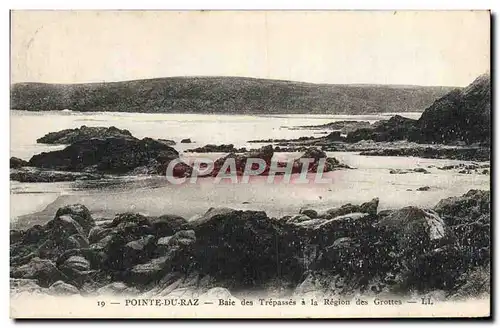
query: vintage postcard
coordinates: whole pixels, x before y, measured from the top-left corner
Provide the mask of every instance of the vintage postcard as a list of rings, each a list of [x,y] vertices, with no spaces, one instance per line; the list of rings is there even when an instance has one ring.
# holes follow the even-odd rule
[[[491,317],[491,243],[491,168],[490,11],[63,11],[15,10],[11,12],[10,157],[10,315],[14,318],[393,318]]]

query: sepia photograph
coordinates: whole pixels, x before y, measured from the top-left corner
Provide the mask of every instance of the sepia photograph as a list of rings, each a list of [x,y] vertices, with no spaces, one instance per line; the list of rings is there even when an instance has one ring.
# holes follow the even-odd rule
[[[273,11],[151,10],[10,10],[10,318],[36,318],[220,318],[487,318],[491,316],[491,148],[492,144],[490,10],[358,10]]]

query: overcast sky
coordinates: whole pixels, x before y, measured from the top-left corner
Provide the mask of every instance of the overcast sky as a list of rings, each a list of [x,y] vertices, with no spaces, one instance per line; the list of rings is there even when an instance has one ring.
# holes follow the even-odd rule
[[[112,12],[12,11],[11,60],[12,82],[43,82],[66,83],[127,80],[156,77],[201,75],[243,76],[337,84],[354,83],[465,86],[477,76],[489,70],[490,54],[489,12],[349,12],[212,12],[152,12]]]

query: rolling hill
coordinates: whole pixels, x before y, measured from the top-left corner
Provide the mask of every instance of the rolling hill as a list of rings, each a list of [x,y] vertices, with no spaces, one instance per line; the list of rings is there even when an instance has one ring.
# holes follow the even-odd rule
[[[403,86],[393,85],[340,85],[320,84],[238,77],[170,77],[163,78],[104,83],[67,84],[19,83],[11,85],[11,109],[34,111],[63,110],[84,111],[143,112],[160,113],[192,113],[269,114],[306,113],[323,114],[361,114],[365,113],[422,111],[454,88],[448,87]]]

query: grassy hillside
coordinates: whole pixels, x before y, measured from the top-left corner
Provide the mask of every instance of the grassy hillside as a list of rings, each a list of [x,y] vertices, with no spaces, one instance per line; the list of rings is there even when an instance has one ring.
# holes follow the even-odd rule
[[[396,86],[374,85],[339,85],[315,84],[287,81],[234,77],[173,77],[165,78],[106,83],[68,84],[18,83],[11,87],[11,109],[37,111],[69,109],[75,111],[155,112],[164,113],[175,112],[198,113],[249,113],[253,114],[302,113],[355,114],[382,112],[422,111],[436,100],[454,88],[446,87]]]

